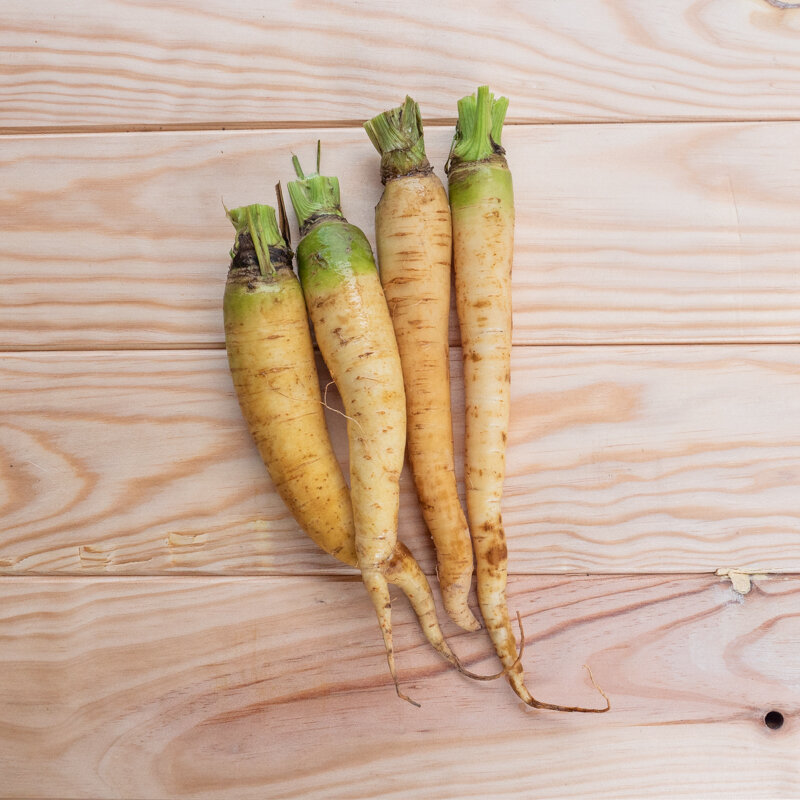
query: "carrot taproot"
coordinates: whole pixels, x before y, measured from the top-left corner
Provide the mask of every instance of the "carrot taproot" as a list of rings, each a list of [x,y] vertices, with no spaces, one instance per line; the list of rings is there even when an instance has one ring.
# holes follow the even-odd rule
[[[438,577],[444,605],[451,619],[466,630],[478,630],[480,625],[467,604],[474,570],[471,537],[458,495],[453,448],[449,363],[449,324],[452,244],[450,210],[445,190],[426,157],[420,111],[416,102],[408,96],[402,106],[385,112],[364,123],[367,134],[381,156],[381,180],[385,187],[375,212],[377,258],[380,278],[389,308],[400,354],[406,396],[408,457],[423,515],[436,547]]]
[[[501,132],[508,105],[507,97],[494,98],[487,86],[480,86],[476,94],[459,100],[456,131],[447,166],[452,223],[456,301],[463,351],[465,395],[465,479],[467,512],[475,550],[477,595],[483,619],[512,688],[525,703],[533,707],[561,711],[601,713],[610,707],[607,696],[605,708],[587,708],[546,703],[535,699],[526,686],[507,609],[507,547],[501,513],[509,414],[512,315],[511,284],[515,212],[512,181],[501,143]]]
[[[292,267],[292,254],[278,227],[274,209],[263,205],[252,205],[227,212],[237,231],[223,301],[226,348],[233,382],[243,415],[277,491],[300,526],[321,549],[354,568],[358,565],[350,495],[328,436],[304,297]],[[432,591],[424,573],[406,546],[399,541],[387,557],[385,576],[406,594],[428,641],[443,658],[469,677],[483,679],[463,667],[445,640],[438,621]]]

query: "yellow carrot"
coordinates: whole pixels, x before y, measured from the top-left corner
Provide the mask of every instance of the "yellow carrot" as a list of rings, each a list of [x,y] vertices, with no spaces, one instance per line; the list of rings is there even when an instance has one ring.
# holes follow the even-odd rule
[[[407,440],[409,461],[425,522],[433,538],[437,555],[437,572],[445,608],[451,618],[464,629],[476,630],[481,626],[468,606],[473,570],[473,555],[470,534],[458,495],[454,466],[449,367],[449,326],[452,242],[450,212],[446,192],[426,158],[419,106],[408,96],[403,106],[378,115],[363,125],[381,157],[381,178],[385,188],[376,209],[376,244],[380,276],[390,311],[402,363],[408,421]]]

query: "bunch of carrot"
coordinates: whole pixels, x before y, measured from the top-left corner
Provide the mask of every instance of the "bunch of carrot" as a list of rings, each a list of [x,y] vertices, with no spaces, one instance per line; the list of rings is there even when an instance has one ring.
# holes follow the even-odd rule
[[[448,163],[449,197],[426,157],[420,111],[413,99],[364,123],[365,131],[381,155],[382,197],[376,209],[376,237],[379,274],[367,237],[342,215],[338,179],[320,175],[318,145],[316,171],[305,175],[296,156],[292,159],[298,179],[287,186],[301,232],[297,252],[299,282],[293,270],[286,217],[278,187],[278,216],[270,206],[248,206],[228,212],[236,230],[224,300],[226,348],[240,407],[274,484],[301,528],[323,549],[345,563],[358,568],[377,615],[396,692],[401,697],[393,650],[389,582],[398,586],[409,599],[429,642],[447,661],[471,678],[490,679],[504,674],[517,695],[530,706],[561,711],[603,712],[609,708],[585,708],[538,702],[527,689],[506,602],[507,550],[500,510],[508,429],[511,340],[511,275],[514,223],[513,185],[500,139],[508,101],[482,88],[459,102],[456,130]],[[481,626],[467,603],[474,569],[480,613],[504,669],[495,676],[478,676],[464,669],[441,632],[429,583],[413,556],[398,539],[399,483],[406,448],[423,514],[436,548],[438,576],[446,612],[461,627],[472,632]],[[456,301],[463,348],[466,414],[465,453],[466,518],[460,505],[455,474],[450,397],[448,328],[451,270],[455,273]],[[309,319],[322,357],[341,395],[347,422],[350,464],[349,491],[333,452],[324,418]]]

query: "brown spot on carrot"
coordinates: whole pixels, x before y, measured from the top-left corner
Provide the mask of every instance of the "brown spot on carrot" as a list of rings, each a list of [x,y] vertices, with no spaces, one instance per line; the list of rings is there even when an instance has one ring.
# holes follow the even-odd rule
[[[342,327],[337,327],[332,331],[333,335],[337,338],[340,346],[343,346],[349,343],[353,338],[347,338],[342,335]]]
[[[316,308],[320,308],[326,305],[336,302],[338,296],[334,293],[320,297],[316,297],[313,302],[313,306]]]
[[[482,356],[474,350],[469,353],[468,357],[471,361],[476,362],[480,361],[482,360]]]
[[[472,303],[474,308],[481,308],[488,307],[491,301],[485,298]]]
[[[499,543],[489,548],[486,553],[486,559],[487,563],[494,567],[497,567],[507,559],[507,546],[503,543]]]

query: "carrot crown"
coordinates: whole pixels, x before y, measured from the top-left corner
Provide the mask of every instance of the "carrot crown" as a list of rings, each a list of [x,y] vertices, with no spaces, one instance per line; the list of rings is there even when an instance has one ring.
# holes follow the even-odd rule
[[[390,179],[416,173],[428,173],[432,171],[425,152],[422,121],[419,106],[411,97],[407,96],[403,105],[384,112],[364,123],[364,127],[372,143],[381,155],[381,179],[384,184]]]
[[[292,156],[292,162],[299,180],[287,183],[287,186],[291,202],[297,217],[301,234],[305,233],[310,225],[319,219],[325,217],[334,217],[343,218],[340,203],[340,192],[338,178],[319,175],[320,157],[320,144],[318,140],[317,151],[316,172],[305,175],[296,154]]]
[[[477,89],[477,93],[463,98],[458,103],[458,121],[447,167],[453,161],[479,161],[504,152],[501,143],[502,128],[509,102],[507,97],[495,98],[487,86],[482,86]]]
[[[291,263],[291,252],[279,229],[275,210],[269,205],[254,204],[226,211],[236,230],[236,239],[230,255],[234,265],[244,255],[242,251],[250,249],[250,241],[254,250],[261,276],[273,274],[278,266],[284,266]]]

